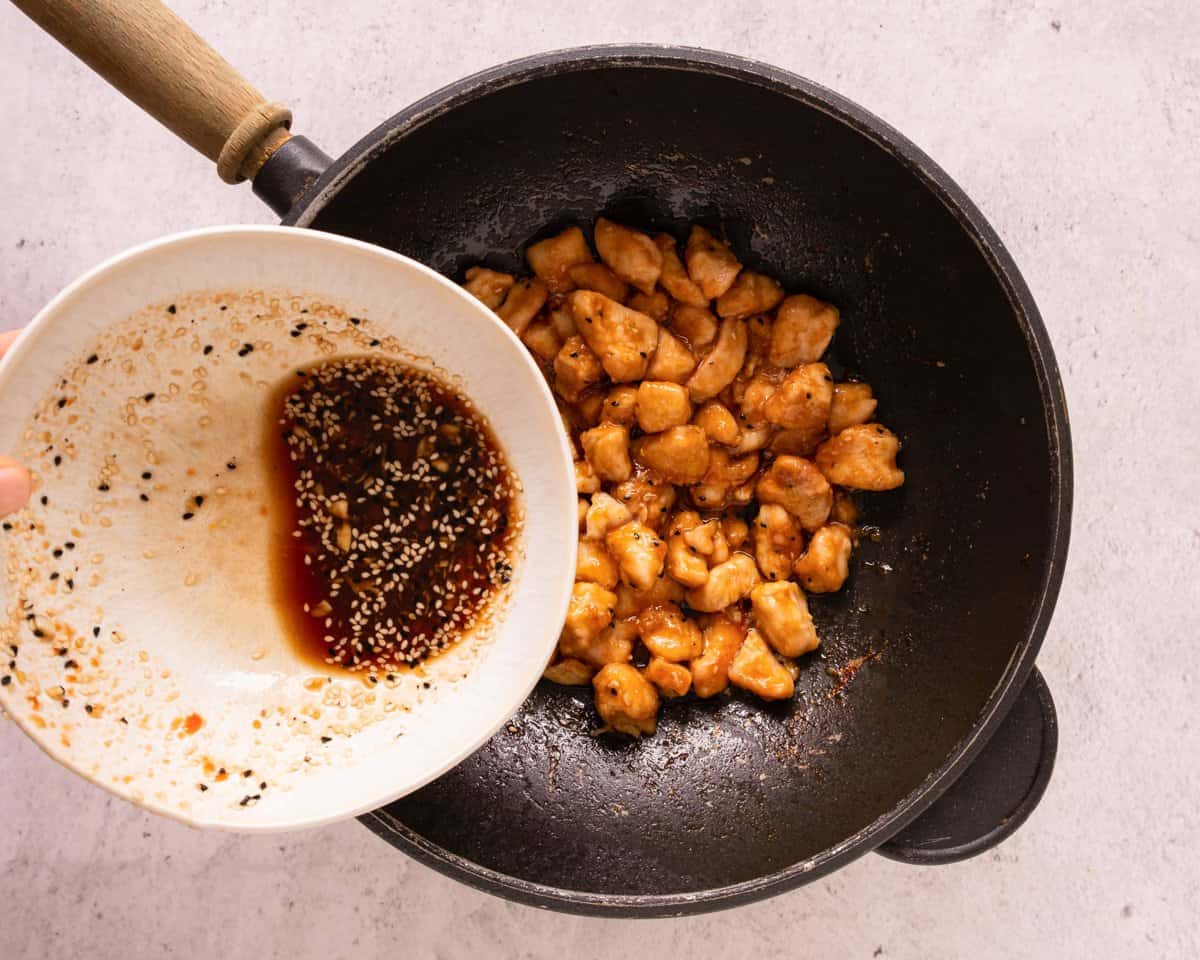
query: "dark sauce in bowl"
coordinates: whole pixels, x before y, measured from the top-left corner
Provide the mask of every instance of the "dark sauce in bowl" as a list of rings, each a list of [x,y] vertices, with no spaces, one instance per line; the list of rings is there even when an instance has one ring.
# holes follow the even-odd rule
[[[388,671],[416,663],[449,647],[474,626],[512,575],[513,551],[519,527],[518,484],[487,422],[463,394],[429,373],[388,357],[340,357],[297,370],[275,391],[270,412],[268,444],[278,504],[273,562],[276,599],[287,628],[305,659],[352,670]]]

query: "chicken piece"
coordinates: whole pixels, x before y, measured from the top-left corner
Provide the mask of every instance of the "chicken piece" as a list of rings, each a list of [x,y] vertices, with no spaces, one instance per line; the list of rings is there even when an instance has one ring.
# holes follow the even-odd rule
[[[662,696],[672,698],[686,695],[691,687],[692,679],[690,669],[679,663],[673,663],[661,657],[652,657],[643,671],[643,675],[654,684]]]
[[[797,657],[816,649],[820,644],[804,595],[797,584],[789,580],[767,583],[762,583],[755,587],[750,596],[756,626],[776,651],[786,657]]]
[[[669,428],[687,424],[691,418],[692,406],[688,392],[682,385],[674,382],[646,380],[637,387],[636,414],[638,426],[646,433],[657,433]]]
[[[521,340],[529,350],[545,363],[552,363],[563,346],[564,341],[559,335],[553,324],[547,319],[539,319],[531,322],[520,336]]]
[[[832,404],[828,422],[828,430],[831,435],[835,435],[848,427],[868,422],[874,416],[878,401],[874,398],[871,386],[865,383],[839,383],[834,385]]]
[[[793,564],[803,548],[803,535],[792,517],[781,505],[764,503],[760,507],[754,522],[753,533],[755,557],[763,577],[768,581],[787,580]]]
[[[684,534],[698,526],[703,522],[698,512],[691,510],[679,510],[671,519],[668,529],[668,535],[673,536]]]
[[[605,375],[597,356],[591,351],[581,337],[575,336],[567,340],[554,358],[555,391],[567,401],[574,403],[587,388],[601,381]]]
[[[792,367],[801,363],[811,363],[819,361],[827,348],[839,323],[839,312],[835,307],[807,295],[793,295],[783,301],[776,312],[770,345],[769,358],[772,364],[782,367]]]
[[[585,644],[600,634],[612,621],[617,601],[616,594],[595,583],[576,582],[573,588],[560,643]]]
[[[738,319],[726,319],[721,323],[716,342],[711,351],[701,362],[693,375],[688,379],[687,384],[693,400],[698,403],[713,398],[734,380],[746,355],[747,335],[745,322]]]
[[[807,459],[812,457],[818,444],[825,438],[825,431],[815,432],[806,428],[777,429],[773,434],[769,447],[772,454],[779,455],[801,456]]]
[[[651,359],[646,372],[646,379],[669,381],[682,384],[686,383],[696,368],[698,362],[687,345],[665,328],[659,328],[657,348]]]
[[[642,611],[637,617],[640,639],[652,655],[673,662],[687,661],[699,656],[703,649],[703,638],[698,624],[685,616],[677,605],[669,603],[654,604]]]
[[[660,284],[674,300],[686,305],[707,308],[710,300],[688,275],[683,263],[678,254],[675,239],[669,235],[664,233],[655,236],[654,241],[663,256],[662,272],[658,280]]]
[[[628,479],[633,471],[629,455],[629,429],[623,425],[611,423],[603,423],[598,426],[584,432],[579,437],[586,458],[597,474],[603,480],[618,483]]]
[[[619,302],[624,302],[629,293],[629,285],[622,280],[607,266],[601,263],[590,262],[575,264],[568,269],[568,277],[577,289],[594,291]]]
[[[594,539],[582,539],[578,544],[575,580],[595,583],[610,590],[616,587],[619,579],[616,561],[608,553],[602,541]]]
[[[834,502],[830,517],[831,522],[840,523],[852,531],[856,527],[858,516],[857,508],[850,494],[846,491],[835,488],[834,495]]]
[[[728,679],[733,685],[749,691],[766,700],[778,700],[792,698],[795,690],[794,681],[790,673],[780,662],[757,630],[752,628],[748,631],[745,639],[730,665],[728,671]]]
[[[578,532],[582,535],[585,529],[587,513],[590,507],[589,501],[583,497],[579,497],[577,501],[578,525]]]
[[[729,682],[728,672],[730,665],[745,639],[746,628],[722,613],[710,617],[703,629],[703,653],[691,662],[692,682],[697,697],[706,698],[711,697],[725,690]]]
[[[807,592],[818,593],[834,592],[842,588],[849,572],[849,561],[852,549],[852,535],[847,527],[839,523],[830,523],[816,531],[810,540],[807,551],[795,561],[792,572]]]
[[[592,679],[597,711],[607,726],[614,730],[636,737],[655,732],[657,714],[660,702],[656,689],[636,668],[628,664],[616,663],[604,666]]]
[[[626,663],[632,656],[634,642],[639,634],[636,620],[618,619],[595,636],[586,640],[576,639],[565,634],[560,636],[559,651],[565,657],[579,660],[594,668],[600,668],[609,663]]]
[[[740,400],[740,420],[743,425],[753,428],[758,428],[768,423],[766,408],[768,403],[780,387],[777,377],[760,371],[745,383]]]
[[[717,299],[715,306],[717,314],[722,317],[738,317],[745,318],[757,314],[767,313],[779,305],[784,298],[784,290],[775,280],[765,275],[748,270],[741,270],[731,287]]]
[[[702,350],[713,342],[717,336],[719,325],[717,318],[706,306],[695,306],[679,303],[672,308],[668,324],[675,333],[684,338],[693,350]]]
[[[539,278],[517,280],[513,285],[503,303],[495,312],[519,337],[545,304],[549,291]]]
[[[601,418],[606,421],[632,427],[636,420],[636,406],[637,388],[627,384],[622,384],[613,387],[606,396]]]
[[[671,524],[671,532],[667,539],[668,546],[666,568],[668,575],[682,586],[691,589],[703,585],[708,576],[708,563],[706,558],[694,547],[687,543],[684,528],[676,529],[680,526],[678,522]],[[689,511],[688,513],[699,523],[699,516]]]
[[[466,271],[466,280],[461,286],[490,309],[495,310],[502,304],[515,282],[515,278],[511,275],[491,270],[481,266],[475,266]]]
[[[586,538],[601,541],[611,531],[629,522],[632,518],[631,512],[625,503],[604,492],[595,492],[591,498],[591,503],[585,519]]]
[[[710,442],[725,445],[734,445],[740,438],[740,429],[737,420],[729,409],[718,400],[710,400],[701,406],[693,418],[693,423],[703,429]]]
[[[604,543],[617,562],[622,580],[637,589],[644,591],[650,589],[663,572],[667,548],[665,542],[649,527],[635,520],[607,533]]]
[[[703,430],[689,424],[673,427],[658,433],[641,437],[634,443],[633,454],[638,463],[652,471],[666,482],[676,484],[688,484],[697,482],[704,477],[709,467],[709,446]]]
[[[741,550],[743,546],[747,544],[750,538],[750,528],[748,524],[737,517],[725,516],[721,520],[723,534],[731,551]]]
[[[690,607],[700,612],[716,612],[722,610],[746,596],[760,580],[754,559],[743,553],[735,553],[726,561],[710,568],[708,577],[703,585],[688,592],[686,601]]]
[[[649,294],[639,291],[627,300],[627,306],[651,317],[658,323],[664,323],[667,319],[670,311],[671,301],[665,292],[656,290]]]
[[[803,364],[787,375],[766,404],[767,419],[776,426],[784,427],[790,434],[787,445],[794,450],[802,450],[808,455],[820,443],[829,421],[829,410],[833,400],[833,378],[825,364]]]
[[[648,607],[660,603],[671,603],[678,604],[684,601],[685,590],[673,579],[664,575],[648,590],[640,591],[624,583],[618,585],[616,592],[617,598],[616,617],[623,619],[635,616]]]
[[[759,466],[759,454],[753,453],[735,459],[722,448],[710,448],[708,469],[702,479],[689,492],[692,502],[701,509],[708,511],[722,510],[728,506],[734,489],[750,480]]]
[[[824,525],[832,508],[833,494],[829,483],[818,468],[811,462],[800,457],[785,455],[777,458],[758,480],[756,492],[759,502],[780,505],[796,518],[805,530],[814,531]]]
[[[694,525],[683,534],[684,542],[714,565],[724,562],[729,559],[729,550],[720,521],[715,518]]]
[[[600,391],[593,389],[585,392],[571,405],[574,413],[575,421],[583,428],[592,428],[602,423],[605,394]]]
[[[633,518],[656,530],[660,528],[666,515],[675,504],[676,494],[674,486],[669,483],[653,483],[646,476],[636,477],[614,487],[613,495],[627,507]]]
[[[895,459],[901,447],[899,439],[881,424],[871,423],[852,426],[841,431],[818,447],[815,458],[816,465],[830,482],[853,489],[879,491],[894,489],[904,484],[904,473],[896,465]]]
[[[742,429],[740,438],[729,452],[731,456],[742,456],[763,449],[771,439],[773,431],[769,426],[765,425],[756,428]]]
[[[546,667],[543,673],[544,678],[556,684],[570,686],[589,686],[596,669],[578,659],[566,658]]]
[[[741,268],[741,264],[728,246],[714,237],[709,231],[697,225],[692,227],[685,249],[684,257],[689,277],[699,288],[705,297],[711,300],[718,298],[732,286]]]
[[[593,262],[594,258],[582,230],[575,225],[554,236],[533,244],[526,250],[526,260],[533,271],[551,293],[562,294],[574,289],[575,285],[570,276],[570,269],[574,266]]]
[[[579,332],[569,304],[565,299],[559,296],[552,296],[548,300],[544,316],[563,342],[574,336],[578,336]]]
[[[653,293],[662,271],[663,254],[648,235],[600,217],[595,224],[594,237],[597,250],[601,259],[621,279],[647,294]]]
[[[601,482],[590,464],[585,460],[576,460],[574,464],[575,468],[576,488],[578,494],[593,494],[600,490]]]
[[[571,307],[578,327],[588,345],[599,358],[605,370],[615,382],[625,382],[643,379],[652,354],[658,343],[658,326],[653,319],[593,291],[576,291],[569,295]]]
[[[729,505],[734,508],[739,508],[747,506],[755,499],[756,491],[756,484],[753,479],[737,487],[733,488],[729,496]]]

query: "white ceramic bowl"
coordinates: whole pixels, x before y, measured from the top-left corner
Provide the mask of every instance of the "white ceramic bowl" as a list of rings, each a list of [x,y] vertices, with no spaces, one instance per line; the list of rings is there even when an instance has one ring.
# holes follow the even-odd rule
[[[167,237],[120,255],[76,281],[45,307],[0,366],[0,451],[28,462],[35,475],[34,501],[0,533],[0,675],[0,705],[52,757],[123,798],[196,825],[241,830],[287,829],[333,821],[380,806],[430,781],[480,746],[520,706],[548,661],[567,608],[575,566],[576,501],[571,456],[550,391],[518,339],[492,313],[449,281],[411,260],[366,244],[306,230],[233,226]],[[272,596],[268,558],[272,518],[263,453],[265,402],[273,385],[303,362],[349,353],[380,353],[408,360],[455,380],[489,421],[523,487],[524,518],[513,582],[491,621],[423,669],[380,677],[376,684],[314,668],[292,651]],[[180,516],[197,493],[205,502],[189,523]]]

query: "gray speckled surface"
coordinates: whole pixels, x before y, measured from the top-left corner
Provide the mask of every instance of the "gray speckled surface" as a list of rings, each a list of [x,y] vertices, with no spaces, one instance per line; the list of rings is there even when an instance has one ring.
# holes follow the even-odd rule
[[[646,40],[723,48],[800,72],[863,103],[909,135],[961,183],[1004,237],[1038,300],[1062,364],[1075,435],[1077,494],[1073,550],[1058,612],[1039,663],[1056,695],[1061,725],[1060,761],[1047,796],[1028,824],[997,851],[957,866],[916,869],[871,857],[799,891],[736,912],[682,921],[609,922],[544,914],[475,893],[414,864],[354,823],[290,836],[248,838],[195,832],[120,804],[53,764],[7,722],[0,722],[0,920],[3,957],[411,957],[672,955],[901,957],[1186,956],[1200,950],[1200,926],[1189,886],[1200,851],[1200,746],[1194,689],[1197,674],[1200,432],[1195,428],[1200,347],[1200,188],[1196,176],[1200,138],[1200,31],[1191,2],[836,2],[671,5],[618,0],[583,11],[540,1],[481,12],[477,3],[341,3],[329,23],[318,0],[240,5],[217,0],[187,0],[175,6],[263,90],[294,105],[298,129],[336,153],[398,107],[467,72],[539,50],[592,42]],[[247,189],[222,187],[212,170],[6,6],[0,6],[0,122],[6,138],[0,169],[0,330],[23,322],[63,285],[104,257],[165,232],[221,222],[271,222]]]

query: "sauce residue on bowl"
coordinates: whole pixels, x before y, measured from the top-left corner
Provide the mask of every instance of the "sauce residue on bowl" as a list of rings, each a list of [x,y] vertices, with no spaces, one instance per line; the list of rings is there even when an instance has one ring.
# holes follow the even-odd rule
[[[276,390],[267,423],[277,503],[273,578],[276,600],[288,631],[304,659],[357,671],[386,671],[412,665],[449,647],[471,629],[512,575],[513,550],[519,524],[517,482],[487,422],[466,397],[430,373],[391,358],[354,356],[336,358],[294,371]]]

